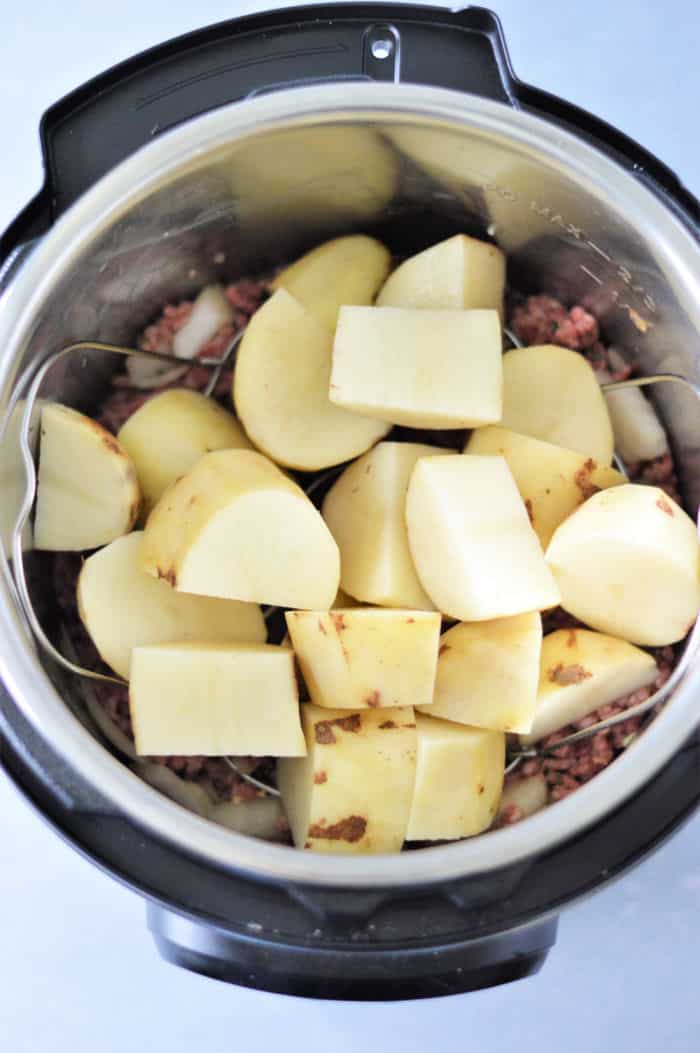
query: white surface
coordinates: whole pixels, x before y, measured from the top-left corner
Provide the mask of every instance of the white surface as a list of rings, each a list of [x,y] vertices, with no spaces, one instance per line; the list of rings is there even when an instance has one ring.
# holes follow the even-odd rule
[[[0,775],[3,836],[0,843],[0,1045],[1,1053],[130,1053],[135,1050],[257,1053],[278,1043],[310,1053],[374,1050],[412,1052],[439,1046],[446,1053],[475,1049],[491,1053],[523,1048],[618,1051],[685,1053],[699,1049],[700,1009],[696,988],[700,938],[700,817],[695,818],[668,846],[621,882],[568,912],[561,921],[559,942],[543,972],[533,980],[477,994],[414,1004],[354,1006],[314,1003],[230,988],[174,969],[159,961],[146,930],[142,903],[68,849],[28,808]],[[608,0],[502,0],[498,4],[515,69],[522,78],[600,114],[643,143],[674,168],[695,194],[700,194],[700,147],[696,136],[700,18],[694,3]],[[81,0],[60,4],[37,0],[33,5],[4,5],[0,43],[0,120],[6,145],[5,163],[0,168],[0,228],[4,228],[41,182],[37,127],[41,112],[58,97],[115,62],[172,35],[261,7],[254,2],[134,0],[104,6]]]

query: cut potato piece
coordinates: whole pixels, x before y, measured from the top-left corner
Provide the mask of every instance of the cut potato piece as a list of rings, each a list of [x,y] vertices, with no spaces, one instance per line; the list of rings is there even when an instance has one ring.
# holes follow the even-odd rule
[[[390,425],[340,408],[329,400],[333,334],[284,289],[280,289],[252,316],[239,349],[234,377],[233,397],[238,415],[254,444],[280,464],[302,470],[314,470],[335,465],[363,453],[388,432]]]
[[[339,555],[337,547],[321,516],[303,491],[268,459],[253,451],[225,450],[207,454],[161,498],[151,514],[145,528],[141,564],[148,573],[165,580],[179,591],[273,605],[328,610],[339,586]]]
[[[346,610],[287,612],[286,619],[293,647],[312,700],[317,705],[332,708],[357,710],[372,708],[430,704],[433,697],[441,623],[439,613],[355,608]]]
[[[390,276],[382,288],[377,299],[377,305],[426,309],[495,309],[502,317],[505,276],[505,256],[495,245],[464,235],[456,235],[404,261]]]
[[[500,455],[504,457],[527,509],[530,520],[542,546],[546,548],[556,527],[594,492],[626,483],[625,477],[612,467],[598,465],[593,458],[501,427],[494,426],[475,430],[465,446],[465,454]]]
[[[548,788],[545,776],[540,773],[534,775],[515,779],[505,783],[496,818],[496,825],[508,825],[526,818],[535,814],[546,806],[548,802]]]
[[[605,397],[614,433],[615,449],[625,463],[632,464],[661,457],[669,451],[668,443],[664,429],[651,403],[639,388],[632,387],[606,393]]]
[[[173,353],[178,359],[193,359],[219,331],[233,320],[234,314],[233,308],[222,287],[218,285],[204,287],[195,300],[191,312],[186,322],[175,334],[173,340]]]
[[[90,556],[84,563],[78,580],[77,595],[80,616],[102,659],[122,678],[129,680],[131,656],[134,647],[161,643],[195,641],[264,643],[268,635],[260,606],[256,604],[177,592],[166,583],[153,578],[142,569],[140,559],[143,537],[142,532],[132,532]]]
[[[434,701],[427,711],[430,715],[472,726],[511,732],[530,731],[536,708],[542,636],[541,616],[535,612],[480,623],[458,624],[447,631],[441,638]]]
[[[410,479],[407,497],[406,512],[410,550],[421,584],[441,612],[460,621],[483,621],[555,606],[559,603],[559,593],[506,462],[502,457],[454,456],[432,456],[418,461]]]
[[[489,827],[496,815],[503,784],[505,761],[505,736],[502,732],[468,727],[421,714],[416,714],[418,754],[415,786],[406,838],[410,840],[447,840],[476,835]]]
[[[131,415],[118,433],[118,439],[131,457],[136,469],[144,498],[144,513],[148,513],[168,487],[192,468],[203,455],[214,450],[233,448],[251,449],[251,443],[234,417],[211,399],[196,391],[185,389],[171,389],[156,395]]]
[[[604,467],[610,465],[613,452],[613,433],[606,403],[592,368],[581,354],[558,346],[545,345],[509,350],[503,357],[503,411],[501,423],[505,428],[582,453]]]
[[[561,629],[548,635],[543,639],[536,714],[530,733],[520,737],[524,746],[536,742],[558,729],[579,720],[601,707],[652,683],[658,674],[656,662],[650,654],[620,639],[584,629]]]
[[[341,584],[348,593],[365,602],[390,607],[431,610],[435,607],[419,582],[410,553],[405,520],[406,495],[411,472],[419,458],[447,452],[441,448],[417,443],[382,442],[348,467],[330,489],[323,503],[322,514],[339,547],[341,556]],[[336,601],[335,607],[344,606]]]
[[[139,515],[141,496],[134,464],[118,441],[98,423],[71,408],[55,403],[45,403],[41,414],[38,483],[34,529],[34,544],[37,549],[56,551],[79,551],[101,546],[128,532]]]
[[[335,404],[357,413],[408,426],[444,429],[475,427],[500,421],[502,408],[502,347],[500,323],[496,312],[488,310],[451,310],[417,311],[401,308],[341,307],[333,348],[333,363],[330,381],[330,399]]]
[[[282,759],[278,765],[278,783],[296,847],[328,853],[362,854],[400,851],[406,832],[414,786],[416,763],[416,725],[413,710],[409,707],[349,713],[343,710],[330,710],[308,703],[301,706],[308,755],[300,760]]]
[[[683,510],[659,488],[643,485],[627,484],[594,495],[556,529],[546,553],[546,558],[558,582],[564,608],[587,625],[638,644],[656,646],[671,644],[683,639],[694,623],[700,608],[699,556],[697,527]]]
[[[370,305],[389,272],[391,256],[387,248],[375,239],[362,235],[350,235],[325,242],[282,270],[271,284],[273,289],[284,288],[326,327],[335,331],[339,310],[342,305]]]
[[[191,643],[177,643],[134,648],[132,656],[129,696],[136,749],[139,755],[217,756],[228,755],[270,756],[301,756],[306,752],[300,724],[293,654],[285,649],[268,645],[246,645]]]

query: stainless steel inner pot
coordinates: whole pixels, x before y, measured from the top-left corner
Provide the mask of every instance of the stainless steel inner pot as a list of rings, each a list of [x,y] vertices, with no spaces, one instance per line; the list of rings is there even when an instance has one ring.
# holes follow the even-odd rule
[[[165,134],[114,169],[82,197],[22,259],[0,301],[0,416],[5,422],[27,385],[27,371],[52,352],[78,339],[128,344],[164,301],[189,294],[208,281],[251,274],[308,247],[323,236],[352,230],[380,232],[397,251],[414,251],[457,230],[493,236],[510,255],[511,281],[526,291],[548,291],[575,301],[589,297],[606,333],[644,371],[676,371],[700,382],[700,247],[684,223],[645,177],[562,128],[516,108],[449,91],[424,87],[358,82],[277,92],[223,107]],[[315,855],[237,835],[189,813],[145,784],[111,754],[79,720],[79,688],[43,666],[20,617],[5,557],[0,560],[0,673],[10,695],[26,720],[67,764],[141,830],[155,832],[176,847],[223,870],[309,885],[402,887],[484,873],[541,853],[602,818],[643,786],[677,752],[698,721],[696,666],[649,730],[610,767],[572,796],[521,824],[452,845],[395,856],[353,858]],[[671,384],[654,394],[679,464],[688,510],[694,514],[700,497],[700,422],[692,395]],[[100,395],[111,363],[95,361],[95,367],[54,377],[51,395],[88,410]],[[13,519],[21,486],[15,438],[9,428],[0,451],[0,477],[3,481],[3,522]]]

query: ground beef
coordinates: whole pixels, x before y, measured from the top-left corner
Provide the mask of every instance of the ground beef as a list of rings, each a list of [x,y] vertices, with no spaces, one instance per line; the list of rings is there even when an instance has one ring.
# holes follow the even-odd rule
[[[529,296],[523,303],[516,306],[512,313],[510,325],[515,334],[524,345],[556,344],[575,350],[583,350],[591,347],[599,341],[599,329],[597,319],[582,307],[578,305],[567,310],[560,301],[546,295]]]

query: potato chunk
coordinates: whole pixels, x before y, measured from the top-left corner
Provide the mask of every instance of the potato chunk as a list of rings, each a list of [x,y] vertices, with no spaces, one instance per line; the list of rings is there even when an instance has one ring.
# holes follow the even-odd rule
[[[546,558],[557,580],[565,609],[591,627],[642,645],[667,645],[681,640],[693,625],[700,608],[699,556],[697,528],[688,515],[658,487],[627,484],[594,495],[557,528],[547,549]]]
[[[348,467],[330,489],[323,503],[322,514],[339,547],[341,556],[341,586],[359,600],[381,606],[433,610],[433,604],[420,583],[410,554],[405,517],[406,495],[411,472],[420,457],[447,453],[442,448],[416,443],[382,442]]]
[[[594,458],[503,428],[495,426],[474,430],[463,451],[468,454],[504,456],[528,512],[530,520],[543,548],[546,548],[557,526],[595,492],[625,483],[625,477],[612,467],[598,465]]]
[[[156,395],[139,408],[124,424],[118,434],[118,438],[134,463],[144,497],[143,511],[147,515],[168,487],[192,468],[203,455],[214,450],[233,448],[251,449],[251,444],[237,420],[213,400],[195,391],[187,389],[170,389]]]
[[[341,463],[364,452],[388,432],[390,425],[338,407],[328,399],[334,334],[284,289],[279,289],[255,314],[249,323],[239,349],[234,377],[233,394],[236,410],[247,433],[256,446],[279,464],[302,470],[315,470]]]
[[[151,513],[144,532],[142,567],[155,577],[162,578],[179,591],[273,605],[328,610],[339,586],[339,552],[319,512],[299,487],[263,455],[249,450],[222,450],[205,455],[192,470],[166,492]]]
[[[302,723],[306,739],[307,756],[299,760],[281,760],[278,765],[278,783],[296,847],[328,853],[361,854],[396,852],[400,850],[406,833],[414,786],[416,766],[416,725],[413,710],[409,707],[349,713],[343,710],[328,710],[309,703],[302,705]]]
[[[503,784],[505,761],[505,736],[502,732],[468,727],[421,714],[416,714],[418,754],[415,787],[406,837],[410,840],[449,840],[475,835],[489,828],[496,814]]]
[[[539,741],[554,731],[580,719],[602,706],[652,683],[658,672],[656,662],[650,654],[620,639],[584,629],[562,629],[549,634],[543,639],[536,712],[530,733],[520,737],[525,745]]]
[[[377,240],[363,235],[350,235],[325,242],[282,270],[271,283],[273,290],[284,288],[326,327],[334,331],[341,305],[370,305],[390,270],[391,258],[388,249]]]
[[[303,756],[306,750],[300,723],[297,688],[292,654],[289,650],[269,645],[186,643],[171,643],[135,648],[132,653],[129,699],[137,753],[141,755],[190,755]]]
[[[333,347],[333,362],[330,380],[330,398],[333,403],[356,413],[414,427],[455,429],[500,421],[502,406],[502,364],[500,323],[496,311],[418,311],[400,308],[342,307]]]
[[[382,288],[377,299],[377,306],[385,306],[430,309],[460,308],[469,309],[495,309],[502,315],[505,277],[505,256],[495,245],[464,235],[455,235],[405,260],[390,276]]]
[[[532,612],[511,617],[476,623],[462,623],[452,627],[441,637],[434,702],[426,711],[430,715],[472,726],[511,732],[525,732],[530,730],[536,709],[542,637],[540,613]]]
[[[256,604],[194,595],[177,591],[143,571],[140,562],[143,533],[136,531],[116,540],[84,561],[78,581],[77,596],[81,618],[103,660],[121,677],[129,680],[131,656],[134,647],[161,643],[195,641],[264,643],[268,635],[260,607]]]
[[[330,708],[358,710],[368,708],[431,704],[433,698],[441,620],[438,613],[360,608],[342,610],[287,612],[286,619],[293,647],[312,701],[318,705]]]
[[[45,403],[41,413],[38,483],[34,529],[34,544],[37,549],[57,551],[78,551],[101,546],[128,532],[134,524],[139,514],[141,495],[134,465],[120,443],[105,429],[90,418],[68,407],[55,403]]]
[[[421,583],[439,610],[460,621],[483,621],[555,606],[559,601],[559,593],[510,472],[503,458],[470,456],[423,458],[417,462],[409,483],[406,511],[410,550]]]
[[[503,402],[502,427],[582,453],[602,466],[610,465],[613,452],[613,433],[606,402],[591,366],[581,354],[558,346],[546,345],[509,350],[503,357]]]

